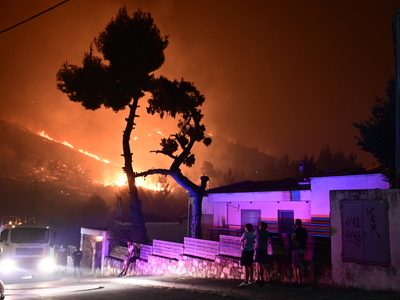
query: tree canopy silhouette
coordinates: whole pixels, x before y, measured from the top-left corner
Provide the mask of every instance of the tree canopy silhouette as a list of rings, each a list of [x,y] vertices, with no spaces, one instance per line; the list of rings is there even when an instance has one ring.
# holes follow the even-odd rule
[[[152,73],[164,63],[164,50],[168,44],[168,37],[160,37],[160,31],[155,25],[150,13],[144,13],[140,9],[131,16],[128,15],[125,6],[119,12],[116,18],[112,20],[94,41],[97,51],[102,54],[106,63],[100,58],[95,56],[92,46],[84,55],[81,67],[65,63],[57,74],[57,87],[69,97],[72,101],[81,103],[86,109],[96,110],[102,106],[118,111],[128,106],[130,110],[123,138],[124,171],[127,175],[130,196],[133,234],[134,242],[144,243],[148,242],[141,206],[135,181],[136,177],[157,174],[170,175],[193,196],[193,211],[191,223],[191,237],[201,237],[201,203],[208,177],[203,176],[199,186],[194,183],[184,176],[180,169],[182,165],[190,167],[195,163],[195,156],[191,152],[192,148],[196,142],[202,142],[207,146],[211,143],[211,139],[205,135],[205,126],[201,123],[203,116],[200,109],[205,99],[192,83],[182,80],[175,80],[171,81],[162,76],[155,78]],[[139,99],[144,96],[144,92],[151,92],[151,97],[148,101],[147,113],[156,114],[163,118],[167,116],[178,119],[178,132],[161,140],[161,150],[153,151],[170,157],[173,161],[169,169],[153,169],[140,173],[134,173],[132,163],[132,156],[129,143],[131,133],[135,126],[134,122]]]
[[[205,100],[204,96],[200,93],[192,83],[183,80],[177,81],[178,80],[171,81],[166,78],[161,76],[152,82],[152,97],[148,100],[149,106],[146,110],[152,114],[158,114],[161,118],[168,116],[175,118],[179,118],[178,123],[178,133],[171,134],[169,138],[163,138],[161,142],[161,149],[152,151],[156,153],[160,153],[172,159],[172,162],[169,169],[153,169],[143,172],[137,174],[137,176],[146,176],[154,174],[161,174],[171,176],[180,185],[187,190],[192,198],[192,210],[190,224],[190,235],[194,238],[201,238],[201,211],[202,201],[207,183],[209,178],[202,175],[200,185],[197,185],[186,177],[179,168],[183,165],[190,167],[195,163],[195,156],[191,151],[196,142],[202,142],[207,146],[211,144],[212,139],[204,134],[206,129],[202,121],[203,115],[200,108]]]
[[[135,181],[135,175],[132,164],[132,155],[129,142],[131,133],[135,126],[136,111],[139,100],[149,88],[154,77],[152,72],[160,68],[164,61],[164,51],[168,44],[168,36],[162,37],[150,13],[144,12],[140,9],[131,15],[128,14],[124,5],[117,14],[93,42],[98,52],[103,55],[103,59],[94,55],[93,46],[91,45],[88,52],[83,55],[82,66],[71,65],[66,61],[56,75],[58,89],[67,94],[70,100],[82,104],[86,109],[95,110],[102,106],[112,109],[117,112],[129,106],[129,114],[126,120],[126,125],[123,135],[123,142],[124,170],[127,176],[129,189],[134,242],[147,243],[148,239],[137,188]]]
[[[396,179],[396,141],[395,137],[396,125],[396,105],[395,84],[395,80],[390,80],[386,90],[387,98],[376,98],[375,103],[371,111],[372,115],[365,121],[353,123],[354,126],[359,130],[360,136],[355,138],[357,139],[357,145],[360,146],[361,150],[371,153],[386,171],[385,174],[391,184],[394,184]]]

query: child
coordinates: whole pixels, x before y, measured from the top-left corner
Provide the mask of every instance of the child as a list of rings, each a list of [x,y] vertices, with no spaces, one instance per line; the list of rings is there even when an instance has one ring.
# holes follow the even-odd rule
[[[245,274],[245,280],[238,286],[240,287],[247,286],[253,283],[253,265],[254,247],[254,243],[255,237],[252,231],[253,229],[253,225],[249,223],[245,225],[245,231],[239,240],[243,243],[242,248],[242,252],[240,262],[244,268]]]

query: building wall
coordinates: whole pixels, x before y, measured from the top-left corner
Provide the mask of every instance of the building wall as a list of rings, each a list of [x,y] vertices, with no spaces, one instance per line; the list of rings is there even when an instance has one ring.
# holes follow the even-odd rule
[[[336,190],[381,189],[388,189],[389,185],[384,176],[380,174],[365,174],[361,175],[331,176],[310,178],[311,190],[285,191],[222,193],[213,193],[204,198],[202,208],[204,214],[212,214],[214,219],[213,227],[225,227],[228,225],[241,225],[241,210],[246,209],[261,209],[261,218],[266,221],[278,221],[278,210],[294,210],[294,218],[302,219],[305,222],[309,222],[312,217],[316,218],[320,217],[325,218],[329,218],[330,214],[330,209],[329,190]]]
[[[265,202],[288,201],[293,201],[310,200],[310,195],[308,190],[303,190],[299,191],[275,191],[253,192],[248,192],[226,193],[218,193],[208,194],[209,201],[214,202],[229,202],[233,201],[238,202]]]
[[[388,189],[389,185],[384,176],[380,174],[364,174],[362,175],[331,176],[323,177],[315,177],[310,179],[311,183],[311,189],[312,193],[311,198],[311,213],[312,217],[324,217],[329,218],[330,210],[329,191],[334,190],[346,190],[369,189],[373,189],[377,188],[382,189]]]
[[[385,190],[380,189],[355,190],[330,191],[331,227],[332,259],[332,280],[334,285],[345,288],[354,288],[366,290],[370,290],[391,291],[400,292],[400,251],[400,227],[398,223],[400,212],[400,198],[398,189]],[[388,217],[388,224],[377,223],[375,228],[378,232],[382,227],[388,226],[389,235],[390,255],[390,266],[387,267],[362,263],[343,261],[342,256],[343,248],[342,235],[344,232],[347,237],[347,232],[342,231],[342,211],[343,207],[342,200],[375,200],[386,200],[389,206],[387,211]],[[376,249],[375,247],[384,247],[383,243],[375,243],[371,248]],[[379,233],[379,240],[385,232]],[[367,218],[366,222],[372,221]],[[368,252],[372,249],[366,249]],[[363,241],[364,237],[359,240]]]
[[[302,191],[262,192],[233,193],[219,194],[211,194],[207,197],[203,197],[202,214],[214,214],[214,227],[225,227],[228,225],[241,225],[241,210],[246,209],[261,209],[261,219],[267,221],[271,220],[276,221],[278,217],[278,210],[294,210],[294,217],[306,221],[310,219],[311,211],[311,195],[309,190]],[[296,200],[292,201],[293,197]]]
[[[92,269],[93,272],[95,269],[95,261],[98,254],[99,256],[98,258],[101,262],[104,261],[105,253],[108,253],[109,246],[109,242],[107,238],[107,231],[87,228],[81,228],[81,240],[80,245],[82,253],[83,251],[82,263],[81,263],[83,267]],[[101,243],[101,251],[96,251],[96,243]],[[103,267],[101,264],[100,269],[102,273]]]
[[[186,235],[187,237],[187,219],[182,222],[146,222],[146,227],[149,238],[151,244],[154,239],[164,240],[173,242],[177,242],[182,243]]]

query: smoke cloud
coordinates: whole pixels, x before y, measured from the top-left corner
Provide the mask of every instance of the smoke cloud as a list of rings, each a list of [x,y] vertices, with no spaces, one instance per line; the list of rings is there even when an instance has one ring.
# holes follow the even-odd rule
[[[166,51],[166,62],[156,75],[192,81],[207,98],[203,108],[205,124],[210,135],[251,148],[255,147],[266,154],[278,157],[285,154],[296,160],[306,153],[316,155],[328,144],[334,152],[339,149],[347,154],[354,152],[365,165],[373,164],[372,157],[356,148],[354,136],[358,134],[351,123],[367,119],[376,96],[384,96],[387,82],[394,74],[393,47],[391,25],[397,1],[371,2],[359,1],[305,1],[288,3],[279,1],[228,1],[138,0],[127,3],[127,10],[132,13],[139,8],[150,12],[163,35],[169,35],[169,45]],[[73,103],[56,88],[55,76],[64,61],[80,65],[82,57],[92,41],[126,2],[122,0],[86,0],[68,2],[30,21],[0,35],[0,99],[1,103],[0,118],[27,127],[36,132],[44,131],[59,141],[66,141],[113,163],[122,165],[122,137],[127,111],[116,113],[103,108],[96,111],[87,111],[79,104]],[[170,162],[165,158],[148,151],[158,149],[160,138],[175,132],[175,120],[162,121],[145,113],[146,100],[141,100],[140,116],[132,137],[134,168],[140,170],[155,167],[167,167]],[[1,3],[0,31],[58,4],[60,0],[18,0]],[[199,145],[193,148],[198,155],[198,169],[204,160],[213,161],[206,147]],[[222,165],[226,149],[222,147],[212,151]]]

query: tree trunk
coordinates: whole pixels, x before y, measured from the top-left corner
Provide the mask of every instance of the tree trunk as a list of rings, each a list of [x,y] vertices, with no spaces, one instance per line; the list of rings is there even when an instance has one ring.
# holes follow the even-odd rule
[[[190,237],[193,238],[201,239],[202,238],[201,225],[201,220],[202,212],[201,207],[203,195],[195,194],[193,196],[193,204],[191,217],[190,228]]]
[[[202,211],[202,202],[207,182],[209,181],[209,177],[205,176],[201,176],[201,185],[196,190],[192,190],[193,198],[192,217],[191,215],[190,234],[193,239],[194,238],[201,239],[202,237],[201,225]]]
[[[149,243],[149,239],[147,233],[146,227],[145,226],[145,222],[143,214],[141,210],[142,201],[141,200],[135,201],[134,202],[131,195],[131,201],[130,205],[132,222],[133,233],[132,231],[133,242],[139,243],[142,244],[147,244]]]
[[[138,104],[139,97],[135,97],[132,104],[130,106],[130,111],[129,116],[126,120],[127,122],[125,130],[123,134],[123,142],[124,170],[127,176],[129,190],[130,196],[130,206],[132,222],[133,232],[133,242],[143,244],[147,244],[149,240],[147,235],[147,231],[145,225],[145,221],[141,209],[141,200],[139,199],[138,192],[135,180],[135,174],[133,170],[132,161],[132,154],[130,148],[130,139],[131,133],[135,125],[134,120],[136,116],[136,111]]]

